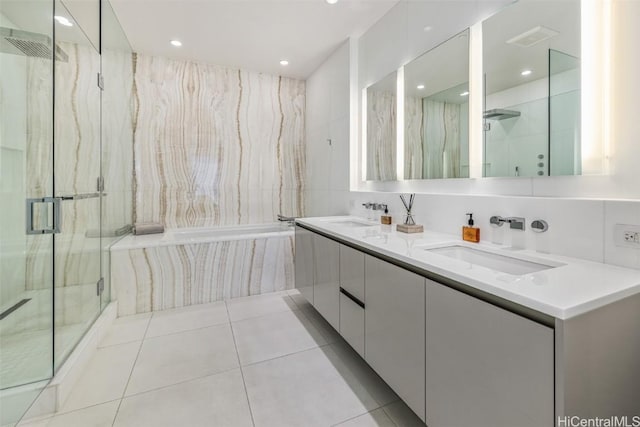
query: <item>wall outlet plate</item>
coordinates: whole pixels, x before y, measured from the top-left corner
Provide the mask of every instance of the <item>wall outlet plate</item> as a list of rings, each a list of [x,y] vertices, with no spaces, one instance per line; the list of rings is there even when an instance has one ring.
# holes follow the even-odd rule
[[[640,249],[640,225],[616,224],[614,228],[614,239],[616,246],[626,247],[630,247]]]

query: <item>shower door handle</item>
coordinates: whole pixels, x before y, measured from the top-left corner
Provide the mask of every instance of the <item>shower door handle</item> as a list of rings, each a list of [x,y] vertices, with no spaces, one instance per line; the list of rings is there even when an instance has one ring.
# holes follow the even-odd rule
[[[26,202],[26,234],[32,235],[43,234],[53,234],[61,232],[61,205],[60,207],[61,198],[57,197],[45,197],[43,198],[29,198]],[[40,227],[36,228],[35,224],[36,220],[34,217],[34,206],[44,204],[52,206],[52,217],[50,222],[48,206],[46,213],[41,215],[39,218]]]

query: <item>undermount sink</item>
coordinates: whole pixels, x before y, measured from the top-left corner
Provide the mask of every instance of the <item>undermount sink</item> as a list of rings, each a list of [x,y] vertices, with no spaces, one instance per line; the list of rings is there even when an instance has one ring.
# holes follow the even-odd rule
[[[497,254],[488,251],[480,250],[458,245],[426,249],[426,251],[451,258],[505,273],[515,275],[520,275],[527,274],[558,267],[564,264],[553,264],[547,261],[543,261],[535,262]]]
[[[339,220],[337,221],[330,221],[331,224],[341,225],[344,226],[357,228],[362,227],[369,227],[375,225],[375,224],[350,220]]]

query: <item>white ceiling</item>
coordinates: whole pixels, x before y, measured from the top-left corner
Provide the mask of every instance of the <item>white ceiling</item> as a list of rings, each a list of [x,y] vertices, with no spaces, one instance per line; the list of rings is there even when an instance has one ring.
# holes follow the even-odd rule
[[[535,0],[521,0],[483,22],[484,68],[486,75],[486,93],[490,94],[548,76],[548,49],[554,49],[576,57],[580,57],[580,0],[545,1]],[[559,32],[558,35],[529,47],[523,47],[506,43],[512,38],[537,26],[543,26]],[[527,68],[533,73],[525,78],[519,73]]]
[[[343,42],[351,35],[359,35],[379,19],[395,4],[398,0],[340,0],[336,5],[328,5],[325,0],[111,0],[115,12],[135,52],[187,60],[191,60],[242,69],[305,79]],[[169,45],[172,39],[181,40],[184,46],[177,48]],[[280,59],[287,59],[290,63],[286,68],[279,64]]]

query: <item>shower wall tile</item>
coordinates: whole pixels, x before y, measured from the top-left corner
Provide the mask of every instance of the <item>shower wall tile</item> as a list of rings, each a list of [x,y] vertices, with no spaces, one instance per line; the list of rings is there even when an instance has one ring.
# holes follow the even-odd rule
[[[274,238],[241,240],[112,251],[112,261],[113,295],[118,301],[119,316],[129,315],[211,302],[293,288],[293,237],[275,237]]]
[[[134,142],[135,164],[134,168],[135,222],[157,221],[169,228],[201,226],[212,226],[274,221],[277,214],[300,215],[302,205],[305,166],[304,129],[305,83],[301,81],[209,65],[138,54],[134,56],[135,100]]]

